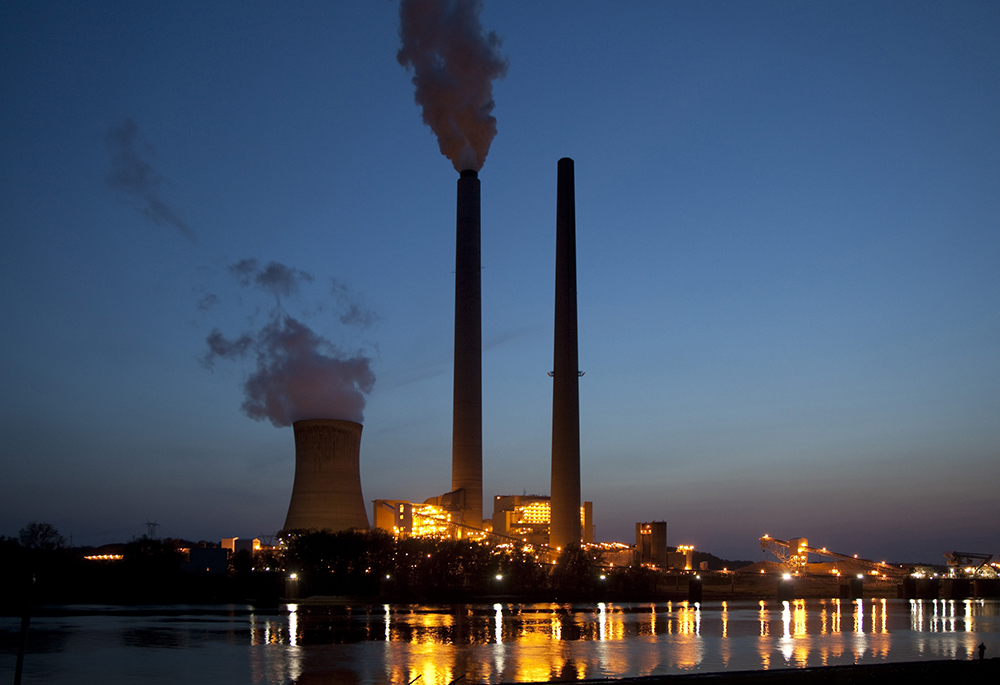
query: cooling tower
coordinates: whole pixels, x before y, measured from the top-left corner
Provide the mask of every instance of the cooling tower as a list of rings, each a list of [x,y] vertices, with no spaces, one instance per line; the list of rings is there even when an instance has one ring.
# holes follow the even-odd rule
[[[311,419],[293,422],[296,454],[295,474],[292,494],[284,529],[328,529],[333,532],[351,529],[369,530],[369,526],[360,481],[359,458],[362,425],[353,421],[325,419]]]
[[[575,226],[574,164],[572,159],[564,158],[558,161],[557,198],[555,312],[554,341],[551,506],[550,546],[561,548],[581,541],[581,499],[577,314]]]
[[[482,364],[480,214],[480,183],[476,170],[463,170],[457,185],[456,275],[454,375],[452,491],[460,493],[458,506],[465,524],[476,527],[482,527]]]

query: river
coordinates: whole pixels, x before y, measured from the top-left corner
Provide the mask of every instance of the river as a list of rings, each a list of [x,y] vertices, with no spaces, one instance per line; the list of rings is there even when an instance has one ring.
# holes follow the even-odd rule
[[[462,684],[610,678],[681,673],[786,668],[858,663],[972,658],[979,643],[986,643],[989,657],[1000,653],[1000,601],[996,600],[818,600],[655,603],[426,605],[281,605],[264,609],[246,605],[117,607],[85,606],[49,608],[31,619],[23,683],[79,683],[173,685],[180,683],[244,684],[314,683],[443,685],[461,677]],[[18,618],[0,618],[0,670],[11,675],[15,668]]]

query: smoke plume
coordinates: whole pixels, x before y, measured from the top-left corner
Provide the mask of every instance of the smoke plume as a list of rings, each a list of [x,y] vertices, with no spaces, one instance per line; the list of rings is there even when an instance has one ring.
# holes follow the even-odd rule
[[[347,285],[334,277],[331,281],[331,293],[335,298],[344,311],[339,317],[341,323],[348,326],[355,326],[361,329],[368,329],[379,317],[369,308],[360,303]]]
[[[291,296],[297,294],[301,283],[310,282],[314,279],[309,273],[272,261],[262,270],[256,259],[244,259],[228,268],[242,286],[254,285],[274,295],[279,305],[281,296]]]
[[[162,176],[144,159],[142,153],[152,154],[153,150],[149,144],[139,145],[138,127],[130,117],[119,126],[111,127],[105,135],[105,142],[110,158],[110,169],[105,176],[107,186],[126,195],[149,221],[157,225],[170,225],[189,240],[195,241],[195,235],[175,210],[160,197],[159,188],[163,181]]]
[[[499,54],[501,39],[492,31],[485,35],[479,17],[482,6],[480,0],[402,0],[400,7],[400,36],[402,44],[396,58],[403,67],[412,68],[416,103],[421,106],[423,119],[437,136],[441,153],[451,160],[456,170],[481,169],[497,131],[491,82],[506,75],[509,60]]]
[[[362,422],[366,396],[372,390],[375,380],[369,357],[360,352],[346,353],[302,322],[286,313],[281,306],[279,298],[296,294],[301,283],[313,281],[311,275],[273,261],[261,269],[256,260],[247,259],[230,266],[229,270],[241,286],[261,288],[274,296],[278,303],[269,313],[265,325],[228,339],[217,327],[206,338],[208,351],[201,361],[210,370],[218,358],[234,361],[251,359],[254,367],[244,384],[245,399],[241,408],[246,415],[256,420],[269,420],[277,427],[287,426],[298,420],[314,418],[332,418]]]

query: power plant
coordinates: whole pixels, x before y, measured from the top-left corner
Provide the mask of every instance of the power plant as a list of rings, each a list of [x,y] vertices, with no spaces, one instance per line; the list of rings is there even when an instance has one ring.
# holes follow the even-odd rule
[[[557,192],[553,396],[550,497],[497,496],[493,518],[484,525],[483,514],[481,243],[480,181],[476,170],[462,170],[457,184],[452,472],[451,491],[418,504],[404,500],[376,500],[373,512],[375,525],[397,534],[479,537],[490,533],[556,548],[593,541],[592,504],[582,502],[580,462],[579,373],[578,365],[574,161],[565,157],[558,162]],[[295,421],[296,463],[294,485],[284,529],[368,530],[369,524],[361,489],[359,459],[362,425],[351,421],[327,419]]]
[[[368,530],[369,526],[361,487],[359,461],[362,424],[351,421],[328,419],[310,419],[293,422],[296,456],[293,488],[284,529],[327,529],[333,532],[352,529]]]

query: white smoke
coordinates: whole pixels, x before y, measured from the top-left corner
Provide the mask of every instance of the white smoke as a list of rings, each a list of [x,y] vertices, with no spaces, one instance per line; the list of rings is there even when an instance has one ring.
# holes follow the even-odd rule
[[[414,71],[415,100],[422,109],[423,120],[437,136],[441,153],[451,160],[457,171],[481,169],[497,131],[491,82],[506,75],[509,60],[499,54],[501,39],[492,31],[485,35],[479,18],[482,5],[479,0],[402,0],[400,7],[400,36],[402,45],[397,55],[398,63]]]

